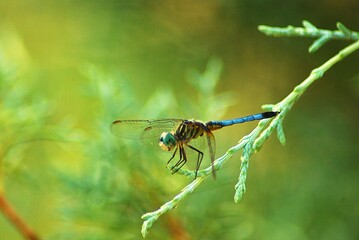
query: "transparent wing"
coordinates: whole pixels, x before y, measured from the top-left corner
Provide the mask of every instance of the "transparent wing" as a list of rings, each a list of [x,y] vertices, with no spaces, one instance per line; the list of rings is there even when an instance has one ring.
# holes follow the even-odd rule
[[[215,138],[212,132],[208,132],[206,135],[207,141],[208,150],[209,152],[212,164],[215,159],[216,149],[216,143]]]
[[[205,136],[201,136],[188,142],[188,145],[190,145],[195,148],[201,151],[206,155],[206,153],[205,153],[208,149],[206,137]],[[192,151],[194,150],[188,149],[186,146],[184,147],[189,150],[185,153],[187,153],[187,152],[191,154],[192,153],[196,153]]]
[[[214,162],[215,158],[216,146],[215,138],[212,132],[211,133],[210,131],[206,133],[207,143],[208,147],[208,151],[210,156],[212,168],[212,172],[214,179],[216,176],[214,168]]]
[[[213,164],[213,162],[215,158],[216,147],[216,143],[215,138],[212,132],[208,131],[204,135],[190,141],[188,144],[189,145],[200,151],[204,154],[202,164],[207,167],[208,165]],[[188,159],[191,165],[191,162],[194,169],[195,167],[193,163],[195,163],[196,162],[198,153],[190,148],[185,146],[186,154],[188,155]]]
[[[117,120],[112,123],[111,127],[111,131],[113,135],[123,138],[132,139],[140,139],[144,140],[149,139],[159,138],[162,132],[167,132],[174,131],[179,125],[184,120],[180,119],[161,119],[157,120]]]

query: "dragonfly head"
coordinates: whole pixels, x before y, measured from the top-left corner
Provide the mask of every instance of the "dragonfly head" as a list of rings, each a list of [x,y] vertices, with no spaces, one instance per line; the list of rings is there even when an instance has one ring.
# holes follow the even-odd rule
[[[177,145],[177,141],[174,135],[170,132],[163,132],[160,137],[159,141],[159,145],[162,149],[166,151],[170,151]]]

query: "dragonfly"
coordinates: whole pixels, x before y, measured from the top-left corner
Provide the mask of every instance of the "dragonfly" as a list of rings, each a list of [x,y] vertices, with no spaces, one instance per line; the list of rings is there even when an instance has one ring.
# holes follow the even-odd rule
[[[178,161],[170,168],[172,174],[175,173],[185,165],[188,160],[187,155],[188,151],[192,151],[197,154],[195,174],[195,180],[204,156],[203,149],[199,149],[194,143],[198,140],[205,140],[206,144],[203,148],[208,148],[209,155],[211,162],[213,175],[215,178],[214,161],[215,157],[216,143],[213,131],[229,126],[256,120],[260,120],[276,116],[280,112],[271,111],[260,113],[237,118],[226,120],[213,121],[203,122],[199,120],[173,119],[175,118],[151,120],[115,120],[111,125],[111,130],[112,134],[121,138],[144,140],[149,140],[157,144],[165,151],[174,151],[172,157],[167,161],[166,168],[178,153],[179,157]]]

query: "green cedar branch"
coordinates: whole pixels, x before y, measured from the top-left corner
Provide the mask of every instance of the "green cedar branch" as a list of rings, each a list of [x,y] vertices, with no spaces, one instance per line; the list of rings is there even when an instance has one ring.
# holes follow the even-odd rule
[[[258,30],[269,36],[280,37],[306,37],[317,38],[309,48],[310,53],[317,51],[321,47],[330,40],[348,40],[355,41],[359,40],[359,33],[349,29],[343,24],[339,22],[337,24],[337,30],[332,31],[324,29],[319,29],[312,24],[308,21],[304,20],[303,23],[303,27],[299,27],[289,26],[283,28],[277,27],[273,27],[262,25],[258,26]]]
[[[264,105],[263,108],[269,110],[280,111],[280,114],[271,119],[266,119],[259,121],[258,125],[252,132],[241,139],[238,144],[229,149],[226,153],[214,162],[214,169],[217,171],[221,169],[224,163],[236,153],[242,149],[243,151],[241,158],[241,167],[238,182],[235,186],[235,193],[234,200],[236,203],[241,200],[246,190],[246,182],[250,157],[257,151],[260,149],[263,144],[276,129],[278,138],[281,144],[285,144],[285,138],[282,124],[283,120],[297,101],[308,88],[312,84],[323,76],[325,72],[329,70],[334,65],[359,49],[359,41],[356,41],[339,52],[319,67],[312,70],[310,74],[303,82],[296,86],[290,94],[277,104],[273,105]],[[188,185],[177,195],[171,200],[163,205],[156,211],[144,214],[141,218],[144,220],[141,232],[143,237],[145,237],[155,221],[163,214],[173,209],[202,183],[206,179],[211,175],[212,167],[207,167],[207,168],[198,172],[198,177]],[[194,178],[194,171],[181,169],[177,172],[192,179]],[[308,22],[302,24],[304,24],[306,28],[315,30],[316,28]]]

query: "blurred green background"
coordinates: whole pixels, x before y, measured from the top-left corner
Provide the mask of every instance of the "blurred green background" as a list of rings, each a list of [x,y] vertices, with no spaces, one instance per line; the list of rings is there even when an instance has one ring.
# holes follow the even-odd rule
[[[310,39],[266,37],[256,29],[259,24],[274,26],[301,25],[302,20],[307,19],[320,28],[333,29],[338,20],[351,29],[359,31],[359,2],[355,0],[331,1],[233,1],[40,1],[0,1],[0,167],[0,186],[9,201],[28,224],[44,239],[141,239],[141,214],[156,210],[160,205],[169,200],[189,182],[185,177],[171,174],[165,167],[168,156],[147,151],[141,145],[114,137],[109,132],[109,124],[116,119],[142,119],[172,117],[200,119],[204,121],[237,117],[261,111],[260,105],[280,101],[315,68],[346,46],[349,42],[330,42],[314,54],[308,54],[307,49],[311,43]],[[246,193],[239,205],[233,202],[234,186],[237,181],[240,164],[239,155],[230,160],[217,175],[217,180],[209,179],[174,210],[160,218],[151,229],[148,239],[289,239],[359,239],[359,185],[358,140],[359,54],[355,53],[332,69],[310,88],[295,106],[284,123],[287,143],[283,148],[273,135],[250,162]],[[216,132],[218,157],[254,127],[254,122]],[[0,239],[22,239],[21,234],[0,214]]]

